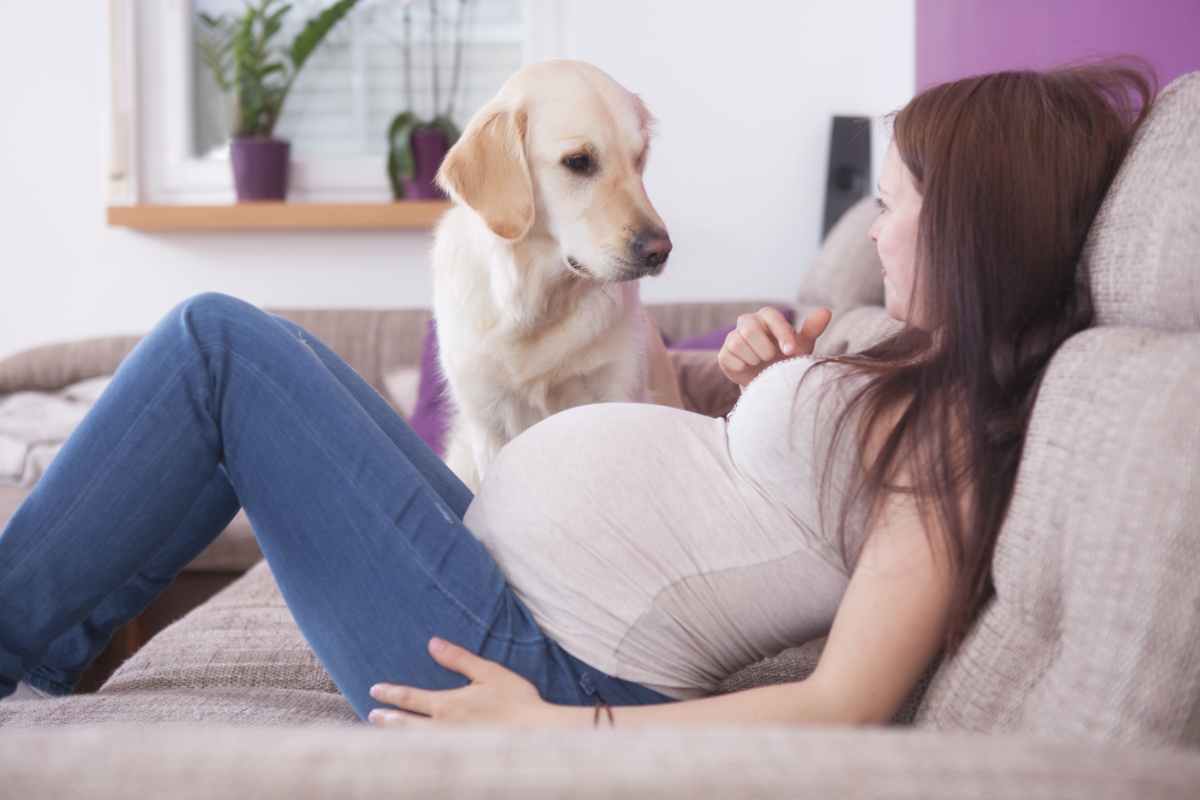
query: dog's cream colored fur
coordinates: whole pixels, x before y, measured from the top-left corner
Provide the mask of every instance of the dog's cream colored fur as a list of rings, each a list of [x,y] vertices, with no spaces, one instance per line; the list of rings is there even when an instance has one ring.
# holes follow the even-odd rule
[[[551,414],[587,402],[652,400],[648,383],[647,336],[658,335],[640,303],[638,277],[661,272],[662,264],[650,269],[630,257],[631,238],[649,229],[667,235],[661,219],[649,201],[642,180],[653,118],[640,99],[595,67],[581,62],[556,60],[526,66],[511,77],[492,100],[473,116],[438,171],[438,183],[456,202],[437,225],[433,254],[433,307],[439,347],[439,365],[448,385],[450,413],[444,460],[474,492],[497,451],[520,432]],[[566,167],[564,157],[586,151],[599,168],[585,177]]]

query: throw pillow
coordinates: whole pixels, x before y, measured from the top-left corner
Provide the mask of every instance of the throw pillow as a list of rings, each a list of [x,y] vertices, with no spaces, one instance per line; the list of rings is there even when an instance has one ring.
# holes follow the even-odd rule
[[[410,425],[417,434],[440,456],[444,456],[444,441],[449,423],[449,408],[446,385],[437,357],[436,319],[431,316],[427,322],[420,358],[417,398]]]

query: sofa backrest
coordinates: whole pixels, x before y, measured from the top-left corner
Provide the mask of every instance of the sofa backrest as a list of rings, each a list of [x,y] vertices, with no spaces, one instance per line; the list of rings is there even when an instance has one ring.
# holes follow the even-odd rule
[[[274,308],[264,309],[297,322],[310,331],[334,350],[381,393],[385,392],[384,377],[394,369],[418,366],[431,310],[426,306],[388,309]],[[721,301],[687,301],[643,303],[660,330],[673,340],[699,335],[732,323],[739,314],[756,310],[764,305],[781,303],[778,297]]]
[[[1008,515],[996,544],[992,571],[997,595],[982,612],[958,656],[939,665],[915,716],[917,726],[978,731],[1018,730],[1039,735],[1200,745],[1200,485],[1200,74],[1179,77],[1163,91],[1122,166],[1093,225],[1081,264],[1081,279],[1092,282],[1097,324],[1067,340],[1051,360],[1033,413]]]

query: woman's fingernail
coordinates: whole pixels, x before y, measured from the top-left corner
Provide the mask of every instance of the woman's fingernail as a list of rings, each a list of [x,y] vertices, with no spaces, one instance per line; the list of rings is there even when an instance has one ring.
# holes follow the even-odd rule
[[[439,652],[443,649],[444,645],[444,641],[436,637],[432,637],[430,641],[430,649],[434,652]]]

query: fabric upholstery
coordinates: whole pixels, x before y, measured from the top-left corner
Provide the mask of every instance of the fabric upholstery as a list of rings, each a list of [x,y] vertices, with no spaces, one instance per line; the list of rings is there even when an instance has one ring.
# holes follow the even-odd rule
[[[0,395],[21,391],[54,391],[86,379],[112,374],[120,362],[137,343],[142,334],[93,337],[73,341],[53,342],[29,348],[0,360]]]
[[[1084,270],[1080,277],[1090,281],[1098,325],[1136,325],[1169,330],[1200,330],[1200,123],[1200,71],[1181,76],[1162,91],[1121,167],[1094,222],[1082,258]]]
[[[701,334],[675,340],[663,336],[664,344],[669,348],[675,350],[720,350],[727,335],[736,328],[736,317],[727,320],[718,327],[710,331]],[[794,323],[795,308],[786,304],[772,303],[773,307],[777,308],[789,323]]]
[[[725,726],[664,728],[515,730],[496,726],[380,730],[368,726],[251,724],[88,724],[7,731],[0,752],[0,772],[12,797],[86,797],[90,800],[127,800],[132,785],[140,796],[177,798],[246,797],[294,800],[325,798],[489,798],[503,800],[634,798],[681,800],[704,797],[738,800],[781,797],[874,798],[881,800],[977,800],[1018,797],[1092,800],[1193,798],[1200,781],[1200,754],[1174,749],[1135,749],[1007,735],[946,735],[913,729],[855,729],[839,727]]]
[[[800,285],[795,301],[798,310],[797,319],[803,320],[802,308],[829,307],[836,315],[840,310],[862,306],[884,306],[884,286],[881,271],[882,265],[868,231],[878,213],[873,197],[867,196],[852,205],[829,230],[816,256],[800,278]]]
[[[1195,578],[1200,545],[1200,333],[1171,335],[1140,328],[1102,327],[1081,332],[1067,341],[1053,358],[1033,412],[1011,505],[996,545],[993,569],[998,598],[981,614],[963,651],[939,670],[917,716],[916,724],[957,730],[1004,731],[1162,743],[1200,744],[1200,583]]]

